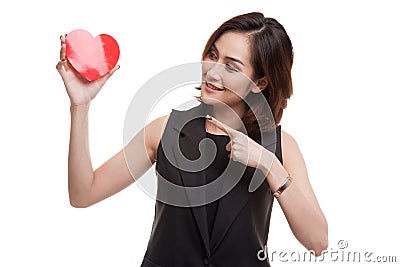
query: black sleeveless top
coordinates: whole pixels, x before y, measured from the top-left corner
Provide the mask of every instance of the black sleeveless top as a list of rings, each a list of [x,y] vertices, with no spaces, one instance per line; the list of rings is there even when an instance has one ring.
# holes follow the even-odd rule
[[[230,136],[218,136],[205,133],[205,115],[209,113],[200,105],[187,110],[172,110],[157,150],[157,161],[155,166],[157,177],[157,199],[155,204],[154,219],[148,244],[141,266],[146,267],[172,266],[177,267],[231,266],[240,267],[265,267],[270,266],[268,259],[259,259],[264,255],[263,251],[267,248],[271,212],[274,201],[274,197],[270,191],[268,182],[261,170],[247,166],[242,174],[243,164],[229,159],[225,148]],[[233,173],[237,170],[239,175],[233,175],[235,179],[229,179],[230,174],[220,183],[223,189],[230,189],[227,193],[213,203],[198,206],[198,201],[203,199],[203,191],[191,191],[191,187],[199,188],[210,180],[214,180],[220,173],[222,169],[230,168]],[[262,133],[262,145],[276,156],[282,164],[281,143],[281,129],[279,125],[276,129]],[[212,166],[206,166],[199,170],[195,167],[202,167],[206,146],[200,145],[207,136],[212,139],[219,150]],[[257,186],[256,190],[249,191],[250,181],[255,181]],[[232,186],[232,180],[240,179]],[[178,185],[179,190],[169,185]],[[201,158],[195,165],[191,163]],[[209,227],[213,231],[209,236]],[[225,168],[223,162],[228,163]]]
[[[206,132],[206,138],[211,138],[217,148],[217,152],[211,164],[205,169],[206,177],[206,183],[208,184],[219,177],[223,173],[227,166],[229,161],[229,157],[228,156],[230,152],[226,150],[226,146],[230,139],[229,135],[219,135]],[[216,213],[218,206],[218,199],[210,203],[206,204],[207,219],[209,234],[211,236],[212,231]],[[212,151],[209,142],[206,148],[207,158],[212,156]]]

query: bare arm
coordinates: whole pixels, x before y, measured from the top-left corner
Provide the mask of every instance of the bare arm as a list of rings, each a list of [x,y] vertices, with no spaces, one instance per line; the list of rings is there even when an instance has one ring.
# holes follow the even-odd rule
[[[86,105],[71,105],[70,109],[71,117],[71,123],[70,138],[68,160],[68,187],[70,202],[71,205],[75,207],[82,207],[84,201],[82,200],[90,187],[92,182],[93,172],[89,149],[88,128],[88,116],[90,103]]]
[[[271,190],[274,192],[283,184],[289,173],[293,179],[289,187],[278,197],[278,201],[285,215],[291,229],[296,238],[309,250],[313,250],[318,257],[328,246],[328,225],[316,198],[308,178],[307,172],[304,160],[299,148],[294,138],[282,130],[282,152],[283,166],[280,162],[276,155],[244,134],[209,115],[206,123],[210,123],[229,135],[231,139],[226,148],[230,153],[230,159],[240,162],[249,166],[259,168],[265,175]]]
[[[119,67],[117,64],[109,73],[98,79],[90,82],[86,80],[78,73],[74,70],[66,58],[66,40],[64,36],[60,36],[61,45],[60,52],[60,59],[57,64],[56,68],[62,78],[65,88],[70,99],[71,125],[69,149],[68,162],[68,187],[70,204],[75,207],[87,207],[96,203],[120,191],[131,184],[149,169],[155,161],[156,152],[163,131],[164,125],[169,116],[160,117],[147,125],[138,133],[133,138],[124,149],[120,151],[107,161],[95,171],[93,171],[89,148],[88,125],[88,117],[90,104],[106,82]],[[124,153],[130,153],[128,157],[132,164],[127,167]]]
[[[71,107],[71,132],[68,168],[69,173],[68,178],[68,186],[71,205],[75,207],[88,207],[122,190],[127,187],[142,176],[152,165],[155,161],[157,148],[168,116],[164,116],[154,120],[137,133],[124,149],[122,149],[97,169],[93,171],[90,157],[88,135],[88,106],[75,108]],[[127,157],[131,162],[128,167],[125,158],[125,153],[127,153]]]
[[[290,185],[281,195],[278,200],[291,229],[296,238],[308,249],[314,251],[317,256],[321,255],[322,251],[328,247],[328,226],[324,215],[319,205],[308,178],[306,167],[303,157],[297,144],[293,137],[282,130],[282,146],[283,166],[276,157],[267,176],[268,182],[272,191],[275,192],[282,184],[289,172],[293,180]],[[264,169],[265,174],[268,170]]]

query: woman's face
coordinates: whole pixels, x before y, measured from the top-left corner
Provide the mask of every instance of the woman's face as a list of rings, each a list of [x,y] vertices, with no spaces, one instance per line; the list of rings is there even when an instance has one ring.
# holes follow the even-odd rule
[[[202,63],[202,74],[201,97],[203,102],[214,105],[225,104],[231,107],[241,103],[250,91],[257,92],[256,88],[250,78],[253,74],[253,69],[250,63],[250,49],[247,35],[243,33],[230,32],[226,32],[216,41],[205,58]]]

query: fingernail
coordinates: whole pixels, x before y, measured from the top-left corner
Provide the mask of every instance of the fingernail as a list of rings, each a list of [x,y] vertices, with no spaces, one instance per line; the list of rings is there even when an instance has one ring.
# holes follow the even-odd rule
[[[117,69],[120,69],[120,65],[119,66],[118,64]]]
[[[212,120],[212,117],[211,116],[207,114],[206,117],[208,120]]]

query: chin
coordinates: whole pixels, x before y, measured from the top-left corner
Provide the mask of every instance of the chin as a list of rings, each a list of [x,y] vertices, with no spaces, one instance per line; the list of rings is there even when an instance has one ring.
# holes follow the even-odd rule
[[[201,94],[201,99],[203,103],[210,105],[214,105],[221,104],[221,100],[219,100],[215,98],[212,96],[204,94]]]

